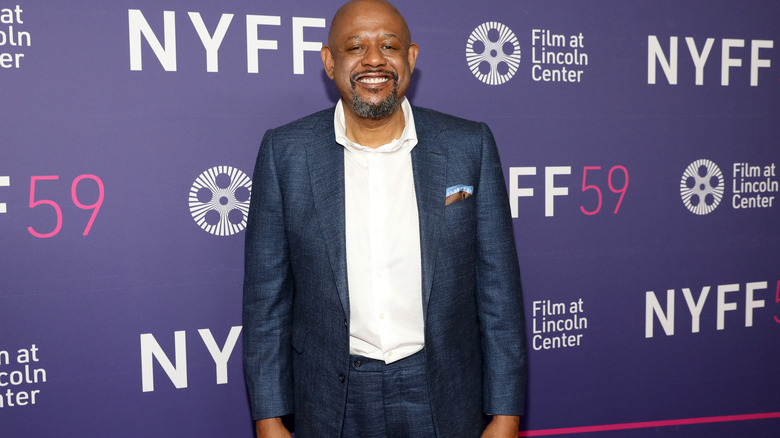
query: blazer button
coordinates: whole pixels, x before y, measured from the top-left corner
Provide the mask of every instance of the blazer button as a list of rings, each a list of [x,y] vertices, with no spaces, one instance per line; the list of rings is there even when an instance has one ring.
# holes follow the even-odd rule
[[[343,383],[345,382],[345,376],[343,374],[339,374],[339,380],[342,384]]]
[[[344,319],[344,326],[347,327],[348,327],[348,323],[347,319]]]

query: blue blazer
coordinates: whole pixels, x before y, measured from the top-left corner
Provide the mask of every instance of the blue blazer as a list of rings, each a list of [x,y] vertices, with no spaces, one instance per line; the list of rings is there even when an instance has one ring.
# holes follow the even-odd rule
[[[349,366],[349,306],[345,242],[344,148],[335,141],[333,122],[334,110],[328,109],[265,133],[254,170],[249,218],[246,230],[243,324],[244,368],[254,420],[295,413],[295,433],[299,438],[340,436],[344,415]],[[434,422],[438,437],[478,437],[489,420],[485,414],[521,415],[524,410],[526,369],[524,319],[518,263],[504,178],[492,133],[487,126],[415,106],[413,110],[418,139],[412,158],[419,217],[422,266],[422,297],[425,322],[425,353]],[[445,189],[458,185],[473,186],[473,195],[445,207]]]

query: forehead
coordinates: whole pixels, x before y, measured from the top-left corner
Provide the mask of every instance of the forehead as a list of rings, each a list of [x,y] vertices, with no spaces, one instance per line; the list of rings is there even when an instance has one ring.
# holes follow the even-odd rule
[[[331,26],[330,35],[331,42],[338,43],[357,38],[372,36],[395,37],[401,40],[408,40],[408,29],[405,22],[398,12],[381,4],[364,2],[360,2],[345,10],[340,12],[334,19]]]

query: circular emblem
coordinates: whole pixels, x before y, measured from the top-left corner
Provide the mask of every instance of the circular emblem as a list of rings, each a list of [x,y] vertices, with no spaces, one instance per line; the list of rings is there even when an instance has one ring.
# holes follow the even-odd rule
[[[466,57],[468,65],[472,73],[483,83],[491,85],[501,85],[513,77],[517,70],[520,62],[521,56],[520,46],[514,33],[506,25],[496,22],[487,22],[482,24],[473,31],[467,40]]]
[[[251,179],[243,172],[230,166],[217,166],[211,168],[199,175],[191,187],[189,195],[189,208],[193,218],[200,227],[211,234],[222,236],[227,236],[235,234],[241,231],[246,227],[251,191]]]
[[[688,166],[682,176],[680,184],[680,191],[683,202],[690,211],[698,215],[703,215],[711,213],[719,204],[723,197],[725,182],[721,171],[715,163],[705,159],[699,159]]]

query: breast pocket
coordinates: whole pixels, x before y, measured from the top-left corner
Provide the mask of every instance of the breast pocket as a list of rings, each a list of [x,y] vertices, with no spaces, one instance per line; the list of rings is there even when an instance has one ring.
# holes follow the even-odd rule
[[[459,218],[464,215],[467,217],[474,214],[475,200],[475,196],[469,196],[464,198],[445,206],[444,210],[445,212],[445,219],[450,218]]]
[[[476,209],[475,196],[471,196],[444,207],[444,215],[442,223],[443,228],[442,231],[446,239],[450,239],[467,238],[475,233],[476,221]]]

